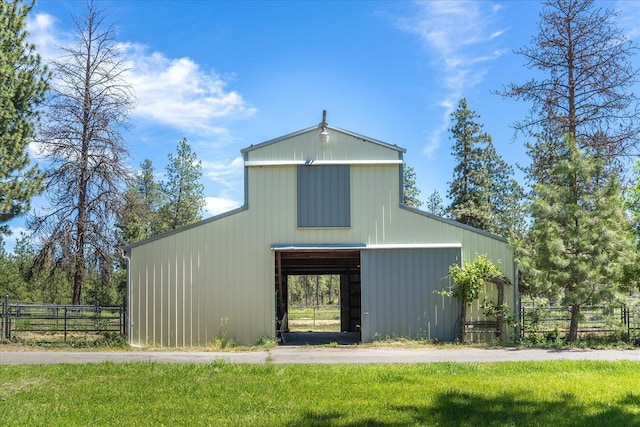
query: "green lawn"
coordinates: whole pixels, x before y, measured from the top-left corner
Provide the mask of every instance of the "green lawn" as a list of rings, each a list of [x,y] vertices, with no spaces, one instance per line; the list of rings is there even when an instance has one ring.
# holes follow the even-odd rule
[[[218,363],[203,365],[184,365],[149,363],[31,366],[1,366],[0,371],[0,424],[10,426],[146,426],[150,425],[273,426],[407,426],[411,425],[478,426],[640,426],[640,362],[532,362],[528,363],[397,365],[237,365]]]
[[[310,306],[308,307],[289,307],[288,316],[289,329],[291,332],[302,331],[331,332],[340,332],[340,306],[324,306],[316,307]]]

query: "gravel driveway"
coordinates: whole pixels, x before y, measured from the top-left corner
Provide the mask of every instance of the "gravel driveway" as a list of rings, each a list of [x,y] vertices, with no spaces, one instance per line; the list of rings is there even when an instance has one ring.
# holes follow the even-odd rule
[[[0,352],[0,365],[17,364],[97,363],[108,361],[117,363],[126,362],[197,363],[209,363],[219,360],[231,363],[320,364],[415,363],[456,362],[465,363],[564,360],[593,360],[608,361],[621,360],[640,361],[640,350],[584,350],[522,349],[441,349],[434,348],[418,349],[374,348],[355,347],[330,348],[292,347],[277,347],[271,350],[238,352],[149,351],[94,352],[77,351],[73,352],[63,351],[14,351]]]

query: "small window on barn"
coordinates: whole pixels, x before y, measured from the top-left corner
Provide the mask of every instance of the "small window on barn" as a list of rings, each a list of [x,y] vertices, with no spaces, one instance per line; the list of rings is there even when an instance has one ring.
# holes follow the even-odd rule
[[[305,165],[297,167],[297,220],[299,228],[328,227],[350,227],[350,171],[348,165],[323,165],[317,166]]]

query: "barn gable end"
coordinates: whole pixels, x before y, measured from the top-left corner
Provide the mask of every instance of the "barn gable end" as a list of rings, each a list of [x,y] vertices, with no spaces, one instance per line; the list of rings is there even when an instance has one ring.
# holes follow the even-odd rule
[[[364,342],[380,337],[399,336],[453,340],[456,335],[457,303],[432,292],[450,286],[447,270],[451,264],[472,261],[477,254],[485,254],[502,265],[505,275],[513,281],[514,275],[513,257],[505,239],[407,207],[402,204],[402,166],[404,149],[337,128],[326,126],[331,139],[320,143],[318,126],[310,128],[242,150],[245,173],[245,203],[241,208],[129,246],[127,250],[130,260],[128,285],[129,331],[131,344],[183,347],[204,345],[222,337],[244,344],[254,344],[260,337],[275,337],[276,318],[288,309],[283,299],[282,273],[305,267],[330,270],[344,278],[345,299],[352,295],[342,309],[353,314],[342,319],[343,330],[359,331]],[[482,316],[476,303],[468,312],[469,319],[478,319]],[[516,299],[512,288],[505,299],[513,306]]]

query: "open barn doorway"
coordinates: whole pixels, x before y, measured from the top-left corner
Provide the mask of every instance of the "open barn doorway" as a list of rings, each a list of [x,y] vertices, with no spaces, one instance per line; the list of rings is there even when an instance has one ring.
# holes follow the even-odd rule
[[[344,344],[360,343],[361,306],[360,257],[360,250],[334,249],[311,250],[307,249],[295,249],[293,250],[277,250],[275,260],[275,284],[277,328],[282,344],[301,345],[327,344],[331,343]],[[332,302],[328,308],[324,302]]]

